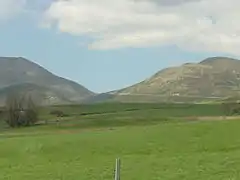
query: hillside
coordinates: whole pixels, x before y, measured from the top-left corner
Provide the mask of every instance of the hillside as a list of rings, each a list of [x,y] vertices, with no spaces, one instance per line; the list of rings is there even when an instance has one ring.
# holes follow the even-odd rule
[[[164,101],[169,102],[192,102],[213,101],[234,96],[240,96],[240,60],[224,57],[214,57],[203,60],[199,63],[189,63],[176,67],[167,68],[160,71],[151,77],[139,83],[127,88],[117,91],[108,93],[112,95],[108,100],[114,101],[133,102],[160,102]]]
[[[59,104],[74,103],[78,103],[82,101],[86,98],[95,94],[81,85],[74,82],[55,75],[50,72],[42,67],[24,58],[4,57],[0,57],[0,104],[3,104],[7,95],[12,92],[29,93],[33,93],[40,103],[45,104]]]

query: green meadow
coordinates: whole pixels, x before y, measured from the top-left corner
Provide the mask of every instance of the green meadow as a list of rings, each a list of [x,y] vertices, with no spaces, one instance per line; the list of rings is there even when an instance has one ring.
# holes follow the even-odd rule
[[[217,117],[224,115],[220,105],[191,105],[177,104],[173,105],[167,104],[96,104],[94,105],[45,107],[39,110],[40,116],[39,124],[33,127],[13,129],[8,128],[2,121],[0,125],[0,179],[5,180],[58,180],[62,179],[71,180],[113,180],[115,158],[121,158],[121,180],[224,180],[233,180],[240,179],[240,123],[238,119],[216,121]],[[66,115],[60,118],[50,114],[54,110],[62,110]],[[208,117],[203,121],[197,117]]]

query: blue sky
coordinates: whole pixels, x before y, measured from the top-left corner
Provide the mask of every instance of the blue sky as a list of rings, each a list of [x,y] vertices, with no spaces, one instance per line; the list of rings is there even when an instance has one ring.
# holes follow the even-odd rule
[[[0,6],[5,10],[0,16],[0,56],[21,56],[29,59],[43,66],[52,72],[60,76],[71,79],[83,85],[89,89],[96,92],[104,92],[122,88],[134,84],[147,78],[163,68],[182,64],[188,62],[197,62],[211,56],[225,56],[238,57],[238,48],[240,44],[238,37],[233,35],[240,32],[234,22],[231,24],[230,31],[225,28],[217,29],[226,26],[227,21],[223,18],[215,7],[208,7],[217,0],[208,0],[208,4],[201,3],[201,0],[197,2],[191,2],[176,0],[169,4],[164,0],[123,0],[119,1],[115,0],[115,5],[108,0],[97,1],[95,0],[76,0],[62,1],[38,0],[32,0],[31,4],[25,0],[0,0]],[[182,11],[182,9],[190,7],[202,10],[206,5],[209,9],[203,14],[197,14],[196,11]],[[159,13],[158,9],[166,11],[165,14]],[[223,12],[225,5],[224,3],[220,9]],[[214,16],[214,24],[211,20],[210,16]],[[234,6],[228,6],[235,12]],[[200,25],[195,22],[204,21]],[[230,0],[234,3],[238,3],[236,0]],[[229,18],[234,16],[229,13]],[[219,36],[215,37],[216,31]],[[237,10],[234,17],[238,15]]]

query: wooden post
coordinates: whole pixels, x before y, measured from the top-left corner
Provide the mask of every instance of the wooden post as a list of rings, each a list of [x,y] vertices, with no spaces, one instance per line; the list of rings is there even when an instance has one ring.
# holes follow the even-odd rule
[[[120,180],[120,167],[121,163],[120,165],[120,159],[118,158],[116,159],[115,172],[115,176],[114,180]]]

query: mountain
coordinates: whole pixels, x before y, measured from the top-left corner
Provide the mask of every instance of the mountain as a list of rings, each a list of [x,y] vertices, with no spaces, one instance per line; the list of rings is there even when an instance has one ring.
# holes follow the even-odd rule
[[[180,66],[167,68],[158,72],[151,77],[139,83],[123,89],[111,92],[100,94],[95,94],[81,85],[69,80],[57,76],[45,69],[41,66],[26,59],[21,57],[0,57],[0,105],[3,105],[7,96],[11,93],[32,94],[38,102],[45,105],[60,104],[89,103],[106,102],[106,101],[115,102],[196,102],[217,101],[225,99],[240,97],[240,61],[236,59],[224,57],[214,57],[208,58],[198,63],[187,63]]]
[[[108,93],[110,98],[104,99],[110,101],[135,102],[194,102],[213,101],[231,97],[240,97],[240,61],[236,59],[224,57],[212,57],[204,60],[199,63],[187,63],[177,67],[172,67],[164,69],[160,71],[151,77],[139,83],[127,88],[120,90]],[[99,96],[98,94],[95,99]]]
[[[41,66],[33,62],[21,57],[16,58],[14,57],[0,57],[0,104],[4,103],[6,97],[9,93],[16,92],[27,94],[31,93],[39,100],[41,104],[57,104],[74,103],[78,103],[89,97],[94,95],[94,93],[82,86],[72,81],[57,76],[45,69]]]

